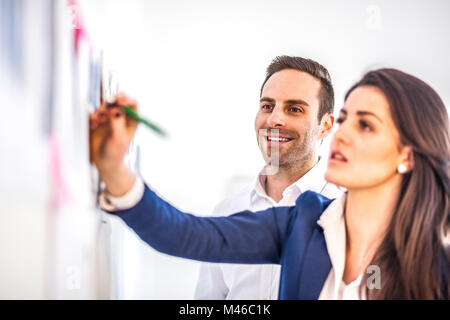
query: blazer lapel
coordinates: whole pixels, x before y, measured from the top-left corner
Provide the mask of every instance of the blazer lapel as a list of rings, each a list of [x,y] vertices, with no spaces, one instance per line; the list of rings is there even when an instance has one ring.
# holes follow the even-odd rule
[[[300,278],[300,283],[299,298],[307,300],[315,300],[319,298],[323,286],[331,269],[331,261],[328,253],[322,228],[317,225],[314,229],[312,236],[305,253],[303,265]]]

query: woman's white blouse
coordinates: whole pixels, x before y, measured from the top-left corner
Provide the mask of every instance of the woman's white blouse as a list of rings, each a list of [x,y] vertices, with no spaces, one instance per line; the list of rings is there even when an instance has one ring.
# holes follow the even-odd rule
[[[363,274],[352,282],[346,285],[343,280],[343,276],[345,265],[346,243],[346,227],[344,213],[346,194],[345,194],[333,201],[323,213],[317,223],[323,228],[326,243],[332,266],[330,272],[319,297],[320,300],[354,300],[365,299],[364,295],[360,297],[359,292],[359,288]]]

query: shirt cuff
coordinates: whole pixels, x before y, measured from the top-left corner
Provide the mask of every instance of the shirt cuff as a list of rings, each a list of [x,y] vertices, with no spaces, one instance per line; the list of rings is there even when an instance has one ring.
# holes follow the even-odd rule
[[[110,212],[129,209],[137,205],[142,198],[144,193],[145,189],[144,183],[140,177],[136,177],[136,180],[132,188],[123,196],[117,197],[111,195],[105,190],[102,191],[99,196],[99,203],[102,209]]]

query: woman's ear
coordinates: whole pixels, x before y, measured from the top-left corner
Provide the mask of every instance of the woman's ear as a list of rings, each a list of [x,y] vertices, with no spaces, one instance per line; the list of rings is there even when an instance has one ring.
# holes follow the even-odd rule
[[[411,146],[404,146],[401,151],[400,153],[399,162],[397,170],[400,174],[412,171],[414,167],[414,155],[413,150]]]
[[[319,139],[323,139],[327,137],[328,135],[332,130],[334,122],[334,115],[330,113],[327,113],[322,117],[320,125],[320,132]]]

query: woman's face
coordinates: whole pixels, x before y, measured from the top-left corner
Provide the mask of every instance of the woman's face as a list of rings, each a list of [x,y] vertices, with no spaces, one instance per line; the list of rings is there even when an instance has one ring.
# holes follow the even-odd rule
[[[396,171],[398,166],[402,161],[402,155],[400,151],[399,135],[391,116],[388,102],[383,93],[375,87],[369,86],[361,86],[353,90],[347,99],[337,121],[339,127],[334,135],[331,143],[327,170],[325,174],[326,181],[342,186],[349,190],[375,187],[397,177]]]

